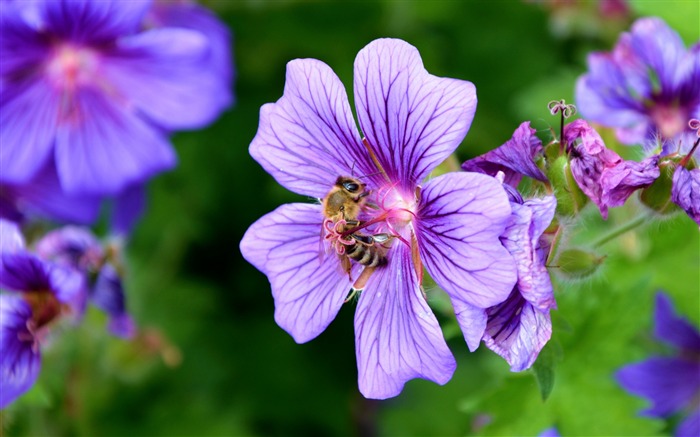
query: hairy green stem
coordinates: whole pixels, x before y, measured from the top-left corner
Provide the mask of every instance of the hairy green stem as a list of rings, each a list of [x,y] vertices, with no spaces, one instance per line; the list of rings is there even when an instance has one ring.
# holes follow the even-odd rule
[[[644,214],[636,219],[626,223],[618,228],[614,229],[609,233],[605,235],[593,243],[592,248],[598,248],[603,245],[623,234],[647,222],[651,218],[652,214]]]

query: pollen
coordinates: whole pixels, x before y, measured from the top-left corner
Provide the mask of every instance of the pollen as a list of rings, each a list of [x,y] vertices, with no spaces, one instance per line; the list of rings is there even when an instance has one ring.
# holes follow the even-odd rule
[[[60,44],[54,47],[53,54],[46,65],[46,71],[51,81],[56,85],[64,89],[73,89],[78,85],[86,83],[95,77],[98,61],[98,56],[91,48],[77,46],[70,44]]]

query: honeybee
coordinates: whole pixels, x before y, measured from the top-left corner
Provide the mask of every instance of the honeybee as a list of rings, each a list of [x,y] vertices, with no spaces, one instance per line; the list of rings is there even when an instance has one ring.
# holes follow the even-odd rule
[[[357,179],[351,177],[341,176],[336,181],[333,187],[322,201],[322,208],[324,216],[334,224],[344,220],[345,225],[336,230],[343,234],[345,239],[354,242],[351,244],[343,243],[343,252],[339,253],[344,271],[349,274],[351,269],[350,258],[367,267],[374,267],[386,264],[386,254],[387,246],[393,237],[389,234],[381,233],[371,235],[358,232],[351,231],[360,225],[359,216],[371,191],[366,189],[366,185]]]

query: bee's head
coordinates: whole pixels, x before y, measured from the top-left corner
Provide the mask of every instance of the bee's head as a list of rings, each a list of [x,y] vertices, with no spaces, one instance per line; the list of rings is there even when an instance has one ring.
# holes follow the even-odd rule
[[[341,176],[336,180],[336,185],[343,190],[352,195],[353,198],[356,202],[370,193],[365,190],[366,186],[367,185],[354,178]]]

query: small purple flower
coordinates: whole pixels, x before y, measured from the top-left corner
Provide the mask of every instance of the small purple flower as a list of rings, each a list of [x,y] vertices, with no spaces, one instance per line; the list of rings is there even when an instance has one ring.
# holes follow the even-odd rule
[[[507,300],[486,310],[488,318],[483,339],[486,345],[505,359],[511,366],[512,371],[517,372],[527,369],[533,364],[541,350],[551,337],[552,328],[549,311],[556,307],[551,280],[545,264],[549,250],[549,244],[541,237],[553,219],[556,207],[556,199],[553,195],[539,199],[529,199],[522,203],[512,202],[512,218],[501,238],[502,243],[508,250],[515,260],[518,273],[517,283]]]
[[[615,152],[606,148],[600,135],[583,120],[579,119],[565,126],[563,135],[571,157],[571,172],[576,182],[584,193],[598,206],[603,218],[607,218],[609,207],[621,206],[634,191],[651,185],[660,175],[658,164],[659,157],[655,155],[641,162],[625,161]]]
[[[675,140],[689,133],[686,123],[691,117],[700,118],[700,42],[687,50],[679,35],[658,18],[641,18],[633,24],[631,32],[622,34],[611,53],[595,53],[588,56],[589,72],[578,79],[576,90],[577,105],[584,116],[597,123],[615,128],[618,139],[624,144],[646,144],[648,140],[659,136],[663,139]]]
[[[537,436],[540,437],[561,437],[561,435],[555,427],[552,427],[545,430]]]
[[[408,379],[425,378],[444,385],[451,377],[456,365],[421,288],[422,265],[450,296],[467,341],[479,341],[485,328],[485,309],[504,301],[516,280],[515,264],[499,240],[512,212],[502,185],[492,177],[473,173],[448,173],[418,185],[457,148],[469,129],[476,107],[475,87],[470,82],[433,76],[424,69],[418,50],[401,40],[378,39],[360,51],[355,61],[354,89],[359,124],[366,138],[358,134],[345,91],[339,79],[326,64],[309,58],[288,62],[284,95],[275,103],[262,106],[258,132],[250,147],[250,154],[282,185],[299,194],[321,198],[327,195],[339,177],[360,174],[368,193],[366,206],[358,218],[366,235],[385,233],[392,237],[386,250],[386,265],[371,268],[352,261],[349,274],[341,266],[340,257],[321,250],[322,230],[332,237],[333,226],[326,227],[321,205],[287,204],[261,218],[250,227],[241,242],[242,255],[269,278],[275,303],[275,320],[301,344],[319,335],[335,317],[351,289],[362,289],[355,315],[356,351],[360,390],[366,397],[382,399],[398,395]]]
[[[110,319],[108,328],[111,333],[122,338],[131,338],[135,333],[136,329],[132,319],[126,310],[125,296],[121,276],[114,264],[120,263],[118,256],[119,250],[116,245],[111,245],[105,248],[89,229],[71,226],[67,226],[46,234],[36,245],[36,252],[41,258],[75,270],[83,276],[85,289],[84,293],[88,296],[91,303],[109,315]]]
[[[530,127],[530,122],[523,122],[515,131],[511,139],[501,146],[478,157],[468,160],[462,164],[462,169],[466,171],[482,173],[494,176],[500,171],[505,175],[505,183],[513,187],[517,187],[523,175],[542,181],[548,180],[535,163],[535,156],[542,151],[542,144],[535,134],[536,130]]]
[[[688,215],[692,219],[700,226],[700,169],[697,168],[689,170],[681,165],[675,170],[673,177],[673,183],[671,193],[672,201],[684,210]]]
[[[77,317],[81,316],[84,310],[85,298],[83,291],[83,278],[75,271],[45,262],[25,250],[23,239],[15,224],[0,219],[0,374],[2,382],[0,393],[0,408],[4,408],[33,385],[38,375],[40,366],[40,345],[54,323],[67,314]]]
[[[679,355],[672,357],[653,357],[639,363],[627,365],[618,371],[616,377],[624,389],[631,393],[645,398],[652,402],[652,407],[641,412],[646,416],[664,418],[682,411],[690,413],[677,427],[675,435],[681,437],[700,436],[700,332],[685,319],[676,315],[671,302],[666,294],[659,292],[656,296],[655,327],[654,333],[657,339],[679,350]]]
[[[173,130],[199,128],[212,122],[231,101],[230,92],[225,80],[217,78],[207,66],[212,44],[206,34],[190,29],[170,27],[141,30],[151,4],[144,0],[45,0],[34,2],[4,2],[0,15],[0,46],[2,95],[0,99],[0,123],[3,127],[1,136],[0,161],[6,163],[0,176],[3,183],[21,186],[34,179],[44,163],[54,161],[61,187],[68,194],[115,195],[127,188],[175,165],[176,157],[166,135]]]

